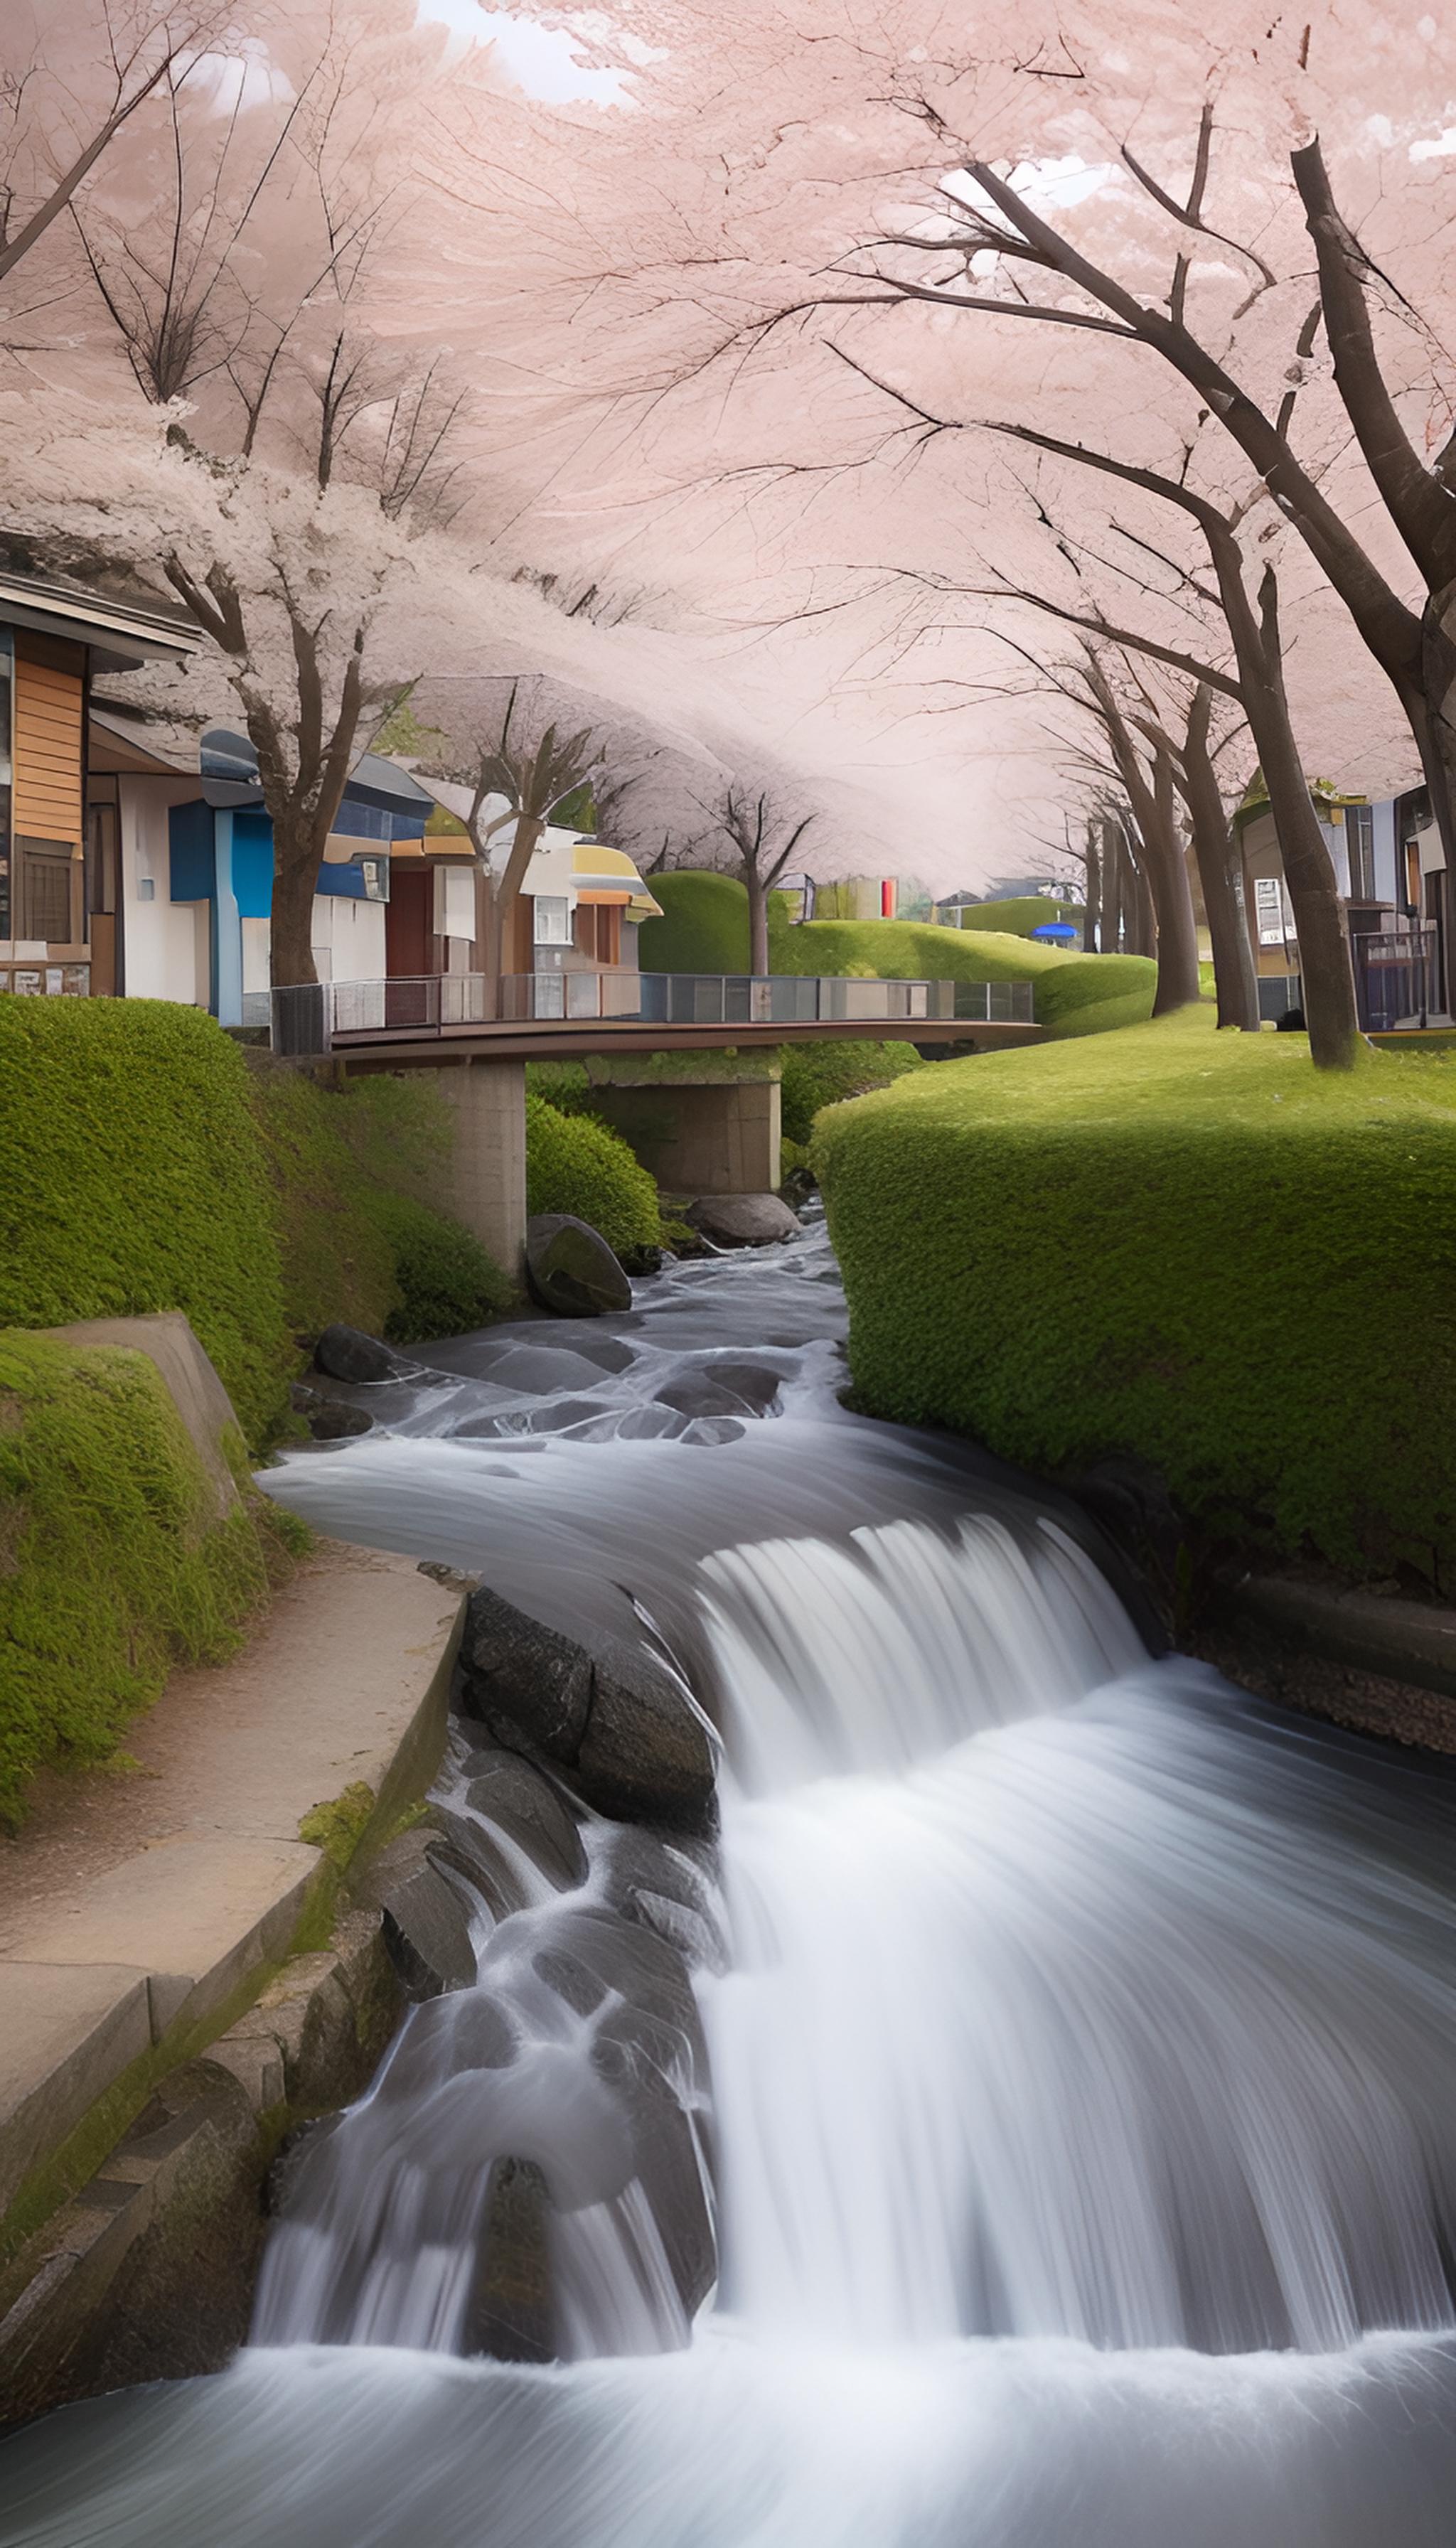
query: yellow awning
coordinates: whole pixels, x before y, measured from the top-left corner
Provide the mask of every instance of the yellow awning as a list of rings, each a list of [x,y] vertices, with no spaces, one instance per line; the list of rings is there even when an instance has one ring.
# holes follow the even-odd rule
[[[645,884],[632,860],[625,853],[595,842],[577,843],[572,856],[578,902],[614,904],[624,907],[630,920],[638,921],[662,916],[662,909]]]

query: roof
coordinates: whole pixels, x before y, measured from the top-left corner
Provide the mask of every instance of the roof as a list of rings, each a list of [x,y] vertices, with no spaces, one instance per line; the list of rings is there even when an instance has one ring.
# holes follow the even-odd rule
[[[624,853],[592,840],[578,841],[573,852],[573,868],[578,900],[613,903],[625,908],[629,919],[640,920],[663,916],[662,907],[654,898],[631,859]]]
[[[183,764],[163,754],[136,733],[130,721],[107,712],[92,702],[88,718],[87,768],[94,774],[151,774],[173,776],[196,776]]]
[[[84,644],[93,650],[93,670],[125,672],[150,660],[181,662],[202,644],[202,633],[193,623],[136,603],[117,601],[79,587],[0,573],[0,621]]]

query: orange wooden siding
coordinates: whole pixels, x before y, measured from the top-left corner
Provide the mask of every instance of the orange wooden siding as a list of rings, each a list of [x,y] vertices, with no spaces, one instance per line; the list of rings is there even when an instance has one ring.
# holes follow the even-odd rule
[[[76,857],[82,853],[82,732],[83,686],[80,675],[30,660],[23,653],[15,665],[13,828],[18,837],[70,845]]]

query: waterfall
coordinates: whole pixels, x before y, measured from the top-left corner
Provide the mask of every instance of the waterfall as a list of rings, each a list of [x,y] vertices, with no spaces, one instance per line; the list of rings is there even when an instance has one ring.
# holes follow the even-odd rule
[[[220,2378],[103,2402],[35,2427],[0,2457],[0,2548],[1448,2548],[1456,2490],[1456,1786],[1427,1763],[1268,1707],[1179,1657],[1154,1663],[1078,1538],[1003,1473],[839,1410],[823,1243],[811,1237],[771,1276],[775,1421],[647,1441],[592,1414],[513,1464],[459,1429],[489,1369],[544,1371],[538,1335],[463,1340],[432,1437],[414,1400],[410,1429],[284,1472],[285,1492],[320,1521],[538,1569],[546,1531],[573,1599],[654,1623],[722,1726],[720,1900],[696,1926],[728,1936],[679,2007],[654,1976],[653,2132],[673,2129],[672,2165],[655,2177],[594,2056],[628,2004],[596,1960],[617,1831],[588,1818],[586,1879],[564,1892],[522,1874],[521,1907],[499,1919],[475,1902],[476,1984],[411,2009],[368,2093],[315,2147],[265,2257],[253,2345]],[[530,2368],[470,2359],[474,2272],[498,2161],[526,2161],[549,2187],[562,2363]],[[763,1317],[743,1266],[680,1269],[653,1310],[594,1343],[607,1417],[713,1360],[714,1316]],[[719,2288],[689,2328],[671,2261],[684,2201],[714,2203]]]

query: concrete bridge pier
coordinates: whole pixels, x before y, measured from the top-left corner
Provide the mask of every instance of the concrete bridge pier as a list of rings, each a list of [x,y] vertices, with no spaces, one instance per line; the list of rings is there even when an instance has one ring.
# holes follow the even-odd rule
[[[518,1282],[523,1271],[526,1224],[526,1137],[524,1060],[472,1057],[436,1064],[431,1073],[454,1118],[451,1154],[442,1184],[429,1199],[466,1226],[506,1274]]]
[[[777,1065],[724,1058],[699,1062],[685,1054],[675,1072],[672,1056],[665,1056],[650,1075],[628,1058],[589,1060],[594,1109],[611,1124],[667,1192],[687,1197],[775,1193],[781,1181],[781,1095]]]

